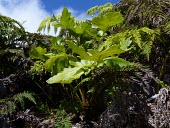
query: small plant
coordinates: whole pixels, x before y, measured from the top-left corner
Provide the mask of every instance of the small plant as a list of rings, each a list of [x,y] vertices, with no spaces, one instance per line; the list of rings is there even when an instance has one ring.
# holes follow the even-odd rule
[[[39,75],[43,73],[44,73],[45,69],[44,68],[44,62],[40,61],[36,61],[34,64],[34,66],[31,66],[31,67],[30,71],[32,75],[36,74],[34,75]]]
[[[0,102],[0,115],[3,115],[10,114],[15,111],[18,103],[20,103],[21,106],[23,110],[25,106],[24,104],[24,102],[25,104],[24,99],[27,99],[35,104],[36,104],[36,102],[34,98],[32,93],[26,92],[22,92],[24,93],[20,93],[15,95],[11,98],[1,99]]]
[[[70,120],[70,118],[66,112],[64,110],[60,109],[55,109],[54,112],[53,118],[55,119],[55,123],[54,124],[55,128],[71,128],[72,124]]]

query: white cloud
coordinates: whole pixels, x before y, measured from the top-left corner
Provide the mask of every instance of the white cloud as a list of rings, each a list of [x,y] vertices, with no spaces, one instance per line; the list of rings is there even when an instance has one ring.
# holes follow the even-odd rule
[[[41,21],[45,18],[49,16],[51,16],[50,12],[47,12],[44,7],[43,2],[42,4],[41,0],[0,0],[0,14],[10,17],[20,22],[21,23],[23,23],[23,25],[26,30],[26,31],[33,32],[37,32],[38,27]],[[85,12],[80,12],[69,7],[68,6],[68,10],[72,13],[72,15],[76,17],[76,19],[83,20],[84,20],[87,18]],[[53,14],[61,14],[62,12],[63,7],[61,7],[57,9],[52,10]],[[50,34],[53,35],[54,35],[54,33],[51,28]]]

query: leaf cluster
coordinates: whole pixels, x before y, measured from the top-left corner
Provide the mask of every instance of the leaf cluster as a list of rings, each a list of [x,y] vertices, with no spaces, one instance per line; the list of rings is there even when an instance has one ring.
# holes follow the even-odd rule
[[[0,111],[0,115],[5,115],[13,113],[16,109],[18,102],[21,106],[23,110],[25,106],[25,104],[24,106],[25,102],[24,100],[27,99],[35,104],[36,104],[35,98],[34,98],[32,93],[26,92],[22,92],[24,93],[19,93],[10,98],[2,99],[0,101],[0,105],[1,109]]]

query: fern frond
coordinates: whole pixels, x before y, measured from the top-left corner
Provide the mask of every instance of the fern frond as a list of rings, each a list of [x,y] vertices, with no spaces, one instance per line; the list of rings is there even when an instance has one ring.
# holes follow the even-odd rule
[[[5,32],[9,31],[7,27],[8,25],[12,30],[16,30],[22,32],[22,34],[25,34],[25,30],[21,23],[19,23],[19,22],[15,20],[10,18],[11,17],[4,16],[0,14],[0,25],[3,31]]]
[[[0,102],[0,115],[6,115],[6,114],[14,112],[17,106],[17,103],[20,103],[22,108],[24,109],[24,99],[27,99],[35,104],[36,104],[35,98],[34,98],[32,93],[26,92],[22,92],[24,93],[20,93],[15,95],[11,98],[1,99]]]
[[[113,6],[118,10],[120,10],[124,15],[125,13],[126,21],[128,21],[130,24],[132,21],[133,25],[134,23],[139,25],[142,26],[151,25],[151,27],[156,27],[166,20],[168,17],[169,19],[169,13],[170,1],[168,0],[123,0]]]
[[[155,31],[145,27],[143,27],[143,28],[131,30],[129,30],[115,34],[108,37],[104,43],[100,46],[99,50],[106,49],[107,49],[112,46],[116,44],[121,44],[121,42],[125,42],[128,38],[129,39],[132,41],[132,45],[134,45],[130,47],[135,48],[137,48],[141,50],[142,50],[142,54],[146,55],[147,59],[149,59],[149,55],[151,52],[152,45],[155,38]]]
[[[13,96],[13,98],[15,103],[18,102],[20,103],[22,108],[24,108],[24,99],[27,99],[35,104],[36,104],[35,98],[34,98],[32,93],[26,92],[22,92],[24,93],[20,93]]]
[[[114,10],[114,8],[112,4],[110,3],[106,3],[105,5],[99,6],[95,6],[87,10],[86,15],[89,15],[94,16],[97,12],[99,17],[100,16],[101,16],[109,12],[113,12]]]

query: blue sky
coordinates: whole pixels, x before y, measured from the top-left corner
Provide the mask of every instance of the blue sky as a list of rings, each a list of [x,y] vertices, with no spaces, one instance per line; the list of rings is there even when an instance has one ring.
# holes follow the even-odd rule
[[[99,6],[100,5],[104,5],[104,4],[109,2],[113,4],[120,1],[121,0],[42,0],[42,1],[45,6],[45,7],[48,11],[52,11],[52,9],[57,8],[64,7],[62,6],[66,7],[70,7],[77,10],[82,11],[86,11],[90,8],[97,5]]]
[[[76,17],[76,19],[83,20],[87,19],[86,12],[88,9],[92,7],[97,5],[99,6],[109,2],[113,4],[119,2],[119,0],[0,0],[0,14],[10,17],[18,21],[23,25],[26,30],[26,31],[33,32],[37,32],[38,27],[42,20],[47,17],[53,15],[51,14],[59,15],[61,14],[63,7],[67,7],[68,9],[72,14],[72,15]],[[49,35],[54,35],[54,31],[50,31]],[[48,34],[46,32],[42,34]]]

